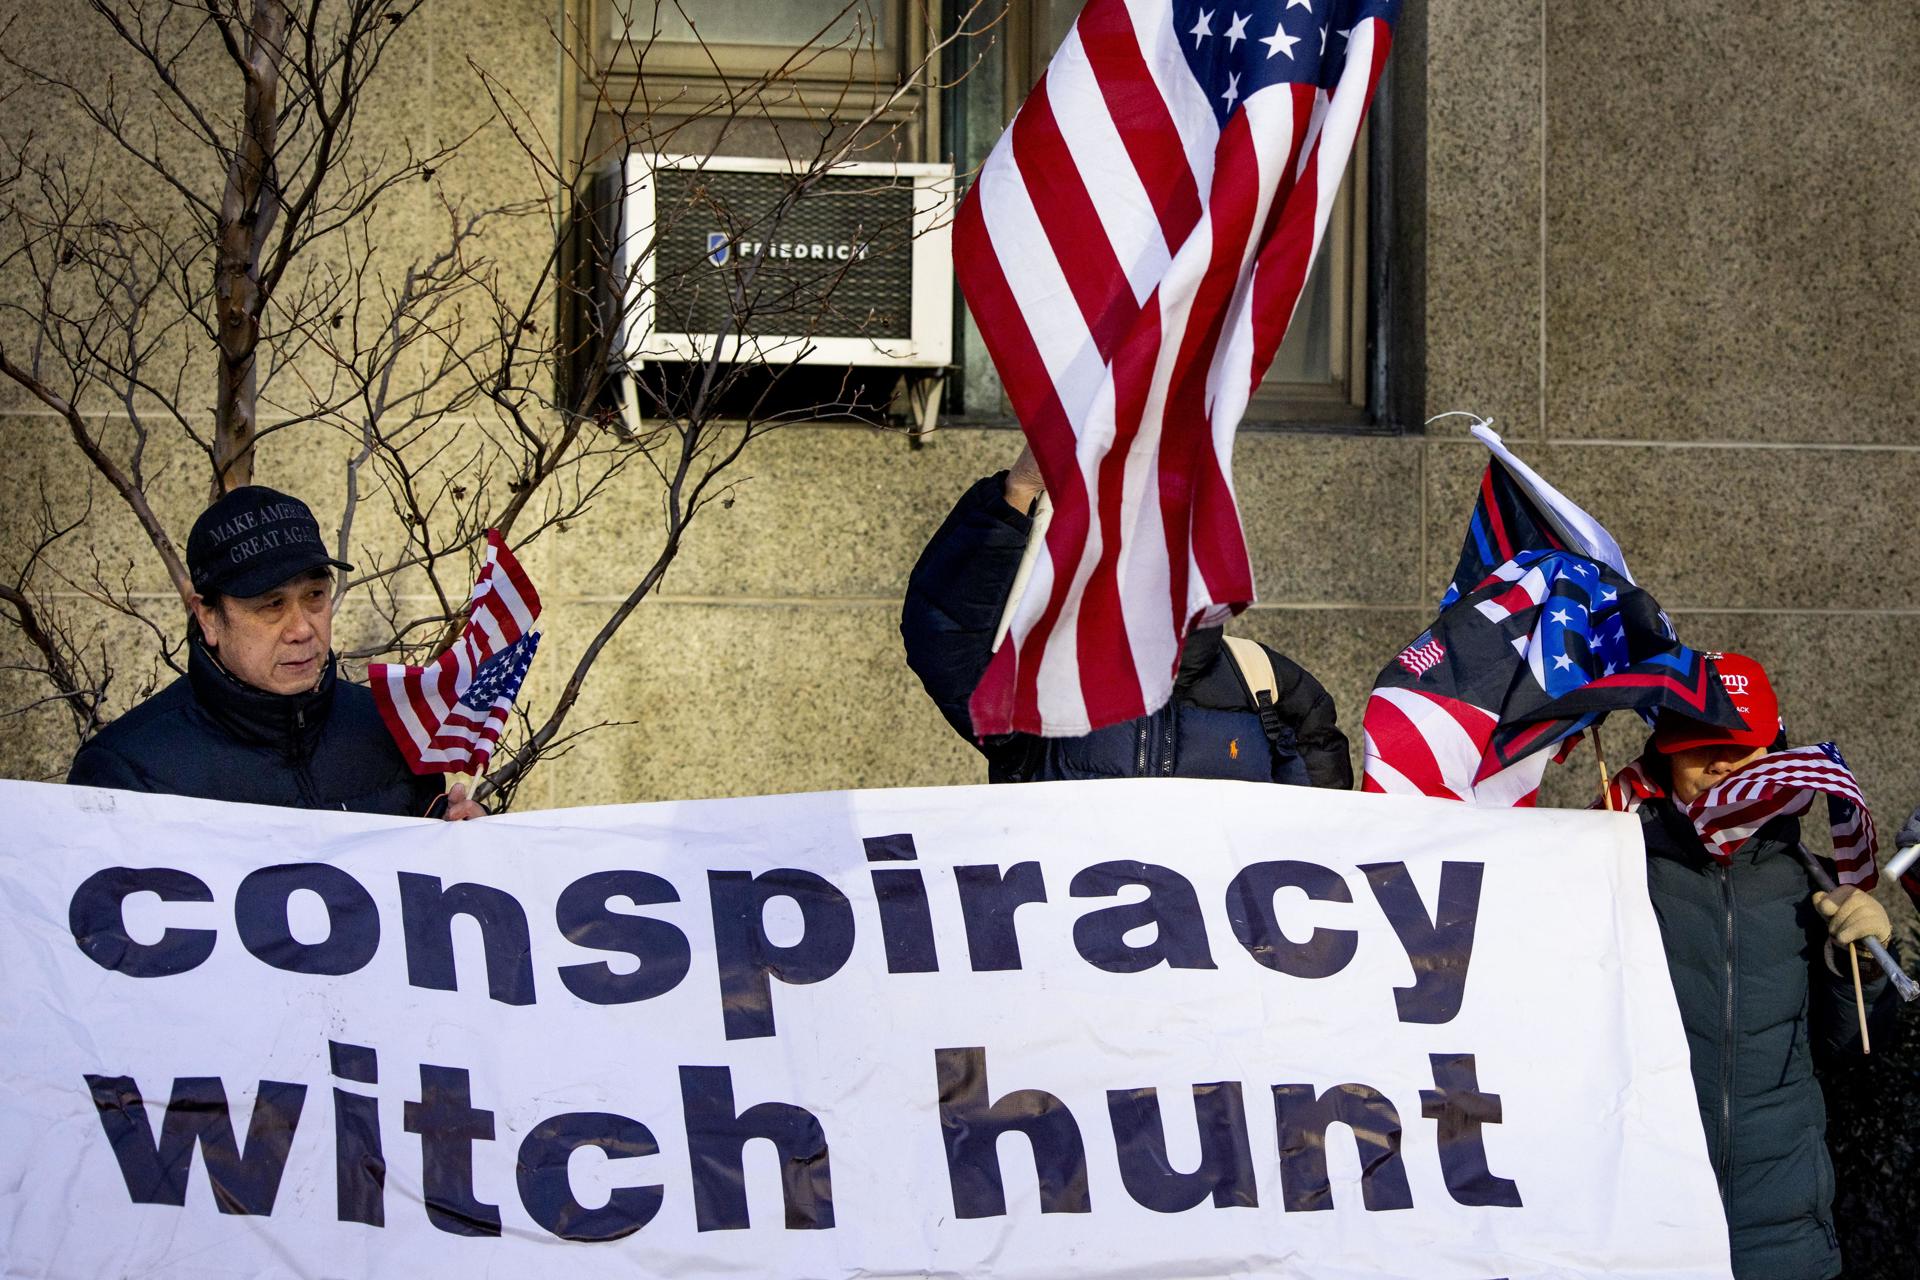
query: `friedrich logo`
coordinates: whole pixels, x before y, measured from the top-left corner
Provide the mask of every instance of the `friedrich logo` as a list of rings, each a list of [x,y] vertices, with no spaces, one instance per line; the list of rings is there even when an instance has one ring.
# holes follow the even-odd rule
[[[834,262],[857,262],[867,260],[873,255],[874,248],[870,241],[861,240],[839,243],[788,241],[763,241],[755,239],[732,240],[726,232],[710,231],[706,233],[706,258],[715,267],[725,266],[736,251],[744,262],[756,259]]]

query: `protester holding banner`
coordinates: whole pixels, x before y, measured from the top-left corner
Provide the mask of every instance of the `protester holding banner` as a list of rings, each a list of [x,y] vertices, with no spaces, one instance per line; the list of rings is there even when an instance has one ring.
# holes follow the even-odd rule
[[[1774,692],[1763,668],[1751,658],[1731,653],[1713,655],[1720,678],[1748,726],[1726,730],[1663,711],[1647,751],[1615,781],[1615,799],[1638,813],[1647,847],[1648,883],[1687,1037],[1702,1121],[1724,1201],[1736,1280],[1828,1280],[1842,1269],[1833,1216],[1833,1167],[1825,1144],[1826,1106],[1813,1072],[1813,1055],[1858,1051],[1862,1025],[1844,945],[1871,936],[1887,941],[1891,933],[1886,912],[1858,883],[1817,894],[1799,849],[1799,820],[1782,804],[1751,803],[1701,832],[1704,798],[1784,745]],[[1862,995],[1879,1016],[1893,1012],[1886,977],[1868,963]]]
[[[968,701],[992,657],[996,628],[1006,606],[1034,522],[1027,515],[1042,486],[1030,451],[1011,470],[983,479],[969,489],[925,548],[911,576],[901,623],[908,661],[949,723],[986,755],[990,782],[1145,776],[1224,778],[1349,789],[1353,782],[1347,740],[1337,727],[1334,700],[1308,671],[1271,649],[1225,638],[1219,627],[1197,629],[1185,639],[1171,703],[1157,711],[1077,737],[1047,738],[1020,733],[981,737],[974,733]],[[1236,643],[1254,651],[1241,660],[1230,649]],[[1260,658],[1271,664],[1271,690],[1261,691],[1268,678]]]
[[[444,797],[442,777],[415,775],[398,751],[365,688],[340,679],[331,645],[334,571],[352,568],[329,554],[311,510],[298,499],[262,486],[245,486],[220,497],[195,520],[186,549],[194,593],[190,603],[187,674],[102,729],[77,754],[67,780],[72,784],[297,808],[418,816],[443,809],[447,819],[468,819],[484,812],[459,785]]]

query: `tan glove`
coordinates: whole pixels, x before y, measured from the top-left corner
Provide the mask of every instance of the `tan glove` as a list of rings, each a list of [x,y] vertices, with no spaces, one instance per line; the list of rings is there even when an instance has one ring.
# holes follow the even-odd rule
[[[1842,946],[1861,941],[1869,937],[1876,938],[1884,945],[1891,940],[1892,933],[1890,919],[1885,909],[1868,893],[1853,886],[1842,886],[1830,892],[1816,892],[1812,897],[1813,905],[1826,920],[1832,942]]]

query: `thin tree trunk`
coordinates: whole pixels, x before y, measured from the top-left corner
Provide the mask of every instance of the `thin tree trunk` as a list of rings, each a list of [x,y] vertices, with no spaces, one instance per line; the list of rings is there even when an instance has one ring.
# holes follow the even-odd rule
[[[251,483],[257,418],[256,357],[263,301],[259,285],[260,256],[278,212],[278,195],[272,170],[277,138],[278,99],[288,20],[284,0],[255,0],[242,65],[246,86],[242,131],[231,161],[221,205],[215,281],[220,358],[214,444],[214,495]]]

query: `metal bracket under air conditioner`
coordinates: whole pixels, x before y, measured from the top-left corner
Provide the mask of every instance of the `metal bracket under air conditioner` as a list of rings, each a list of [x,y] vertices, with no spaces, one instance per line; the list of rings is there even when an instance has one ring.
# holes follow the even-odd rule
[[[909,420],[908,439],[910,448],[919,450],[937,427],[940,407],[949,370],[944,366],[904,372],[896,389],[895,402],[904,406],[904,416]]]

